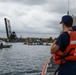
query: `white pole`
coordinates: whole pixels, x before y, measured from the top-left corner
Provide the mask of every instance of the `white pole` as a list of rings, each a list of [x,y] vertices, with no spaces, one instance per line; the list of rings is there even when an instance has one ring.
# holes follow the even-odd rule
[[[74,10],[75,8],[75,0],[74,1]]]

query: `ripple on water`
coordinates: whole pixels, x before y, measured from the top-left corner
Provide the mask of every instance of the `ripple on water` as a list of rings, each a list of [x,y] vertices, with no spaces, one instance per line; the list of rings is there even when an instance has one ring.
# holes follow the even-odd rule
[[[12,47],[8,49],[6,49],[0,50],[0,75],[39,75],[40,74],[44,64],[47,59],[50,55],[50,46],[31,46],[23,45],[23,43],[11,43],[12,45]]]

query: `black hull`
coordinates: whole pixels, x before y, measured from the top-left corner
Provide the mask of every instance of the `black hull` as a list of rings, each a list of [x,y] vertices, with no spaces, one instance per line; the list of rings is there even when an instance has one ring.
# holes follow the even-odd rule
[[[0,46],[0,49],[5,48],[9,48],[13,45],[2,45],[4,46]]]

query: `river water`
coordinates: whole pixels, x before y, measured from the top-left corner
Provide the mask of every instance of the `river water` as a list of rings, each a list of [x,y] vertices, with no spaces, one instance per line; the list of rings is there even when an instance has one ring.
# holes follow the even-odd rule
[[[50,50],[50,46],[43,46],[39,45],[35,46],[28,45],[30,46],[26,45],[22,44],[24,43],[9,43],[13,46],[10,48],[4,49],[0,49],[0,75],[39,75],[41,72],[45,62],[49,57],[50,55],[51,57]]]

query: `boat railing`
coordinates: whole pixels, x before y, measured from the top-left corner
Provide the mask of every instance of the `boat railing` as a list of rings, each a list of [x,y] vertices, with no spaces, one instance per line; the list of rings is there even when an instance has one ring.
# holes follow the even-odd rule
[[[59,65],[55,64],[53,60],[53,56],[49,58],[48,59],[44,65],[44,67],[43,67],[41,75],[54,75],[54,74],[57,69]]]

